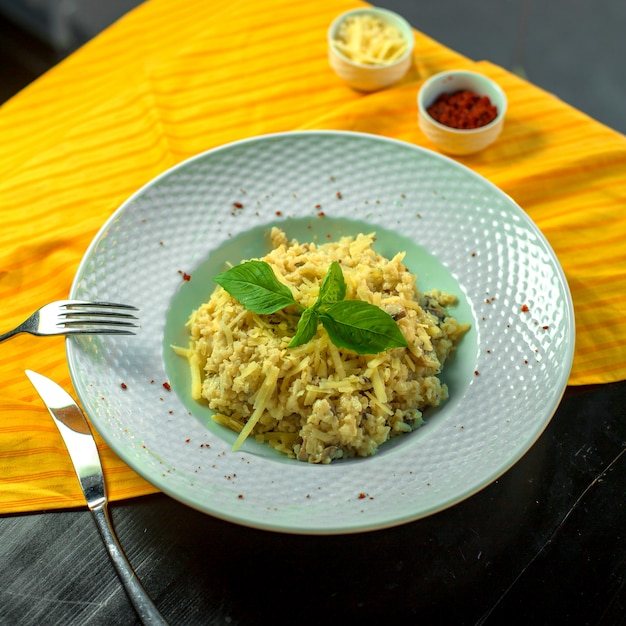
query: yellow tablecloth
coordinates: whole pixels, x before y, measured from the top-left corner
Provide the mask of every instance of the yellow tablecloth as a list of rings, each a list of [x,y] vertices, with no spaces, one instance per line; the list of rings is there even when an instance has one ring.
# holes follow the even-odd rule
[[[395,88],[367,95],[354,92],[337,78],[327,63],[326,29],[336,14],[362,4],[356,1],[238,0],[219,9],[204,0],[149,0],[0,108],[0,300],[3,304],[2,330],[9,330],[45,302],[65,298],[81,258],[101,225],[130,194],[167,168],[190,156],[224,143],[259,134],[300,129],[347,129],[389,136],[434,149],[416,125],[416,94],[421,82],[434,73],[456,67],[474,68],[496,79],[508,94],[509,106],[504,132],[496,143],[478,155],[458,159],[502,188],[524,208],[550,241],[564,269],[572,291],[577,321],[577,344],[570,385],[605,383],[626,377],[626,138],[523,80],[487,62],[475,63],[416,31],[415,68]],[[50,376],[72,391],[62,338],[38,338],[22,335],[0,346],[0,513],[83,505],[84,501],[59,434],[23,373],[28,367]],[[134,473],[98,438],[111,499],[119,499],[150,493],[155,489]]]

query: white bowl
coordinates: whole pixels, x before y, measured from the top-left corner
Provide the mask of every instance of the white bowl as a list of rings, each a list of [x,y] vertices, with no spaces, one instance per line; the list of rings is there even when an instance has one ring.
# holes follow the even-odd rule
[[[419,91],[417,99],[418,111],[418,124],[423,133],[444,152],[456,155],[465,155],[478,152],[494,142],[501,133],[507,108],[507,99],[504,92],[497,83],[485,76],[474,72],[462,70],[453,70],[440,73],[430,78],[424,83]],[[453,93],[460,90],[469,90],[481,96],[487,96],[497,109],[497,115],[495,119],[486,125],[472,129],[458,129],[447,126],[435,120],[427,111],[441,93]]]
[[[328,31],[328,51],[330,64],[339,77],[356,90],[369,92],[378,90],[389,86],[403,78],[412,65],[413,60],[414,40],[413,32],[408,22],[396,13],[388,10],[375,8],[365,8],[348,11],[338,16],[331,24]],[[355,62],[338,50],[334,43],[341,25],[346,19],[359,15],[370,15],[383,21],[398,30],[407,43],[407,48],[400,58],[391,63],[382,65],[374,65]]]

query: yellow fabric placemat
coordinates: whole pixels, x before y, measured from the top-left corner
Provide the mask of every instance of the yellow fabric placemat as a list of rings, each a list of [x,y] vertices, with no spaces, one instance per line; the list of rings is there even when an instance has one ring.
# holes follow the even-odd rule
[[[217,145],[260,134],[301,129],[347,129],[385,135],[433,149],[416,125],[416,93],[425,77],[455,67],[473,68],[495,78],[508,94],[509,109],[503,134],[494,145],[474,156],[457,159],[502,188],[524,208],[547,237],[560,260],[572,290],[577,320],[577,344],[570,385],[605,383],[626,377],[626,139],[529,83],[487,62],[475,63],[416,31],[415,66],[402,82],[391,89],[368,95],[356,93],[337,78],[327,63],[326,30],[338,13],[362,5],[355,1],[239,0],[217,10],[203,0],[188,0],[183,7],[178,0],[153,0],[146,2],[0,108],[0,298],[3,304],[2,330],[9,330],[44,303],[66,297],[81,258],[101,226],[128,196],[171,165]],[[27,367],[46,374],[72,392],[63,338],[39,338],[23,335],[1,344],[0,358],[0,513],[81,506],[85,503],[60,436],[23,372]],[[124,464],[97,435],[111,500],[148,494],[156,490]]]

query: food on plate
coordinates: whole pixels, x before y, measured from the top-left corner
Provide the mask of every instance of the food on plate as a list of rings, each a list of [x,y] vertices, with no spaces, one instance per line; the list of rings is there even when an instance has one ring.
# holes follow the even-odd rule
[[[446,309],[456,301],[454,296],[436,291],[418,293],[415,276],[403,265],[404,252],[387,259],[374,250],[375,234],[363,234],[321,244],[290,241],[282,229],[271,229],[272,251],[249,265],[235,266],[230,284],[223,273],[215,280],[221,282],[207,301],[191,314],[188,324],[190,335],[189,348],[174,348],[189,361],[192,374],[192,398],[208,404],[217,422],[239,433],[235,449],[250,435],[291,457],[311,463],[328,463],[338,458],[373,456],[384,441],[414,430],[423,424],[423,410],[437,406],[447,398],[448,390],[438,377],[444,364],[469,326],[454,319]],[[231,281],[240,282],[243,303],[226,290],[238,293]],[[254,283],[263,284],[263,289],[254,289]]]
[[[442,93],[437,98],[427,109],[428,114],[438,122],[452,128],[463,129],[474,129],[487,125],[497,117],[497,108],[486,95],[481,96],[469,90],[459,90],[452,93]]]
[[[366,65],[388,65],[398,60],[407,51],[408,43],[397,28],[378,17],[365,13],[346,17],[340,25],[333,45],[345,56],[355,62]]]

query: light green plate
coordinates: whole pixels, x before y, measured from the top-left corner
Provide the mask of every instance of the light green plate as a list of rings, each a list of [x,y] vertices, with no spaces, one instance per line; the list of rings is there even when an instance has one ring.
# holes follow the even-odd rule
[[[574,321],[571,299],[565,278],[550,246],[521,208],[492,184],[456,162],[413,145],[376,136],[348,132],[310,131],[253,138],[209,151],[172,168],[137,192],[105,224],[82,260],[70,297],[128,302],[141,308],[142,327],[135,337],[97,337],[68,340],[68,358],[74,386],[95,427],[115,452],[141,475],[169,495],[208,514],[250,526],[284,532],[326,534],[374,530],[414,520],[457,503],[495,480],[522,456],[543,432],[565,389],[573,357]],[[189,398],[189,376],[185,361],[172,353],[170,344],[188,344],[184,324],[192,310],[207,299],[215,286],[212,279],[226,264],[264,255],[269,249],[267,234],[273,224],[282,227],[291,239],[324,241],[361,232],[376,232],[378,250],[387,257],[406,250],[405,261],[423,291],[436,287],[460,297],[453,315],[473,326],[442,374],[451,396],[440,408],[429,413],[425,427],[382,446],[378,455],[321,466],[295,462],[249,439],[237,453],[230,450],[235,435],[211,421],[209,412]]]

